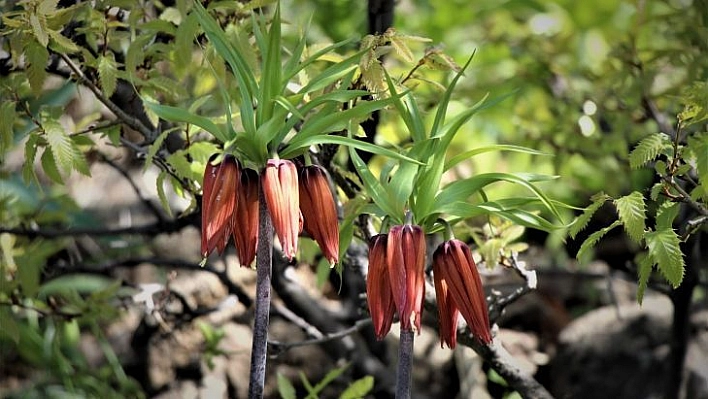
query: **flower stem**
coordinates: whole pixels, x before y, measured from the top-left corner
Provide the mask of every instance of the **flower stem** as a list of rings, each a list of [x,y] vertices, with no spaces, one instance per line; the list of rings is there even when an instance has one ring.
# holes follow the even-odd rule
[[[271,293],[273,227],[266,205],[262,185],[259,191],[259,226],[256,263],[257,273],[255,307],[251,361],[248,398],[263,398],[266,366],[267,342]]]
[[[407,399],[411,397],[412,373],[413,348],[414,344],[414,333],[412,329],[400,330],[399,356],[398,369],[396,385],[396,399]]]

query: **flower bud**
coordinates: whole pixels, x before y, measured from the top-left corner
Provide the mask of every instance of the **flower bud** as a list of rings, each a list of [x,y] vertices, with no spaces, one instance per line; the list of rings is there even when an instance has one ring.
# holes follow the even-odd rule
[[[316,241],[325,257],[331,264],[335,264],[339,257],[339,233],[337,213],[334,197],[331,191],[326,173],[323,168],[315,165],[303,167],[300,173],[299,186],[299,193],[300,207],[304,221],[304,230]]]
[[[223,253],[231,233],[231,218],[237,203],[237,189],[240,179],[240,166],[237,160],[231,155],[226,155],[219,165],[211,165],[216,156],[212,156],[207,164],[203,180],[202,211],[202,229],[201,252],[202,256],[206,257],[216,248],[219,253]]]
[[[442,324],[447,322],[443,321],[444,317],[450,318],[452,310],[457,308],[467,322],[471,333],[484,343],[492,342],[486,301],[479,274],[469,248],[464,242],[454,239],[442,243],[434,252],[433,259],[434,278],[436,282],[436,290],[438,285],[447,285],[448,299],[453,299],[443,306],[439,302],[439,311],[446,313],[441,319],[441,338],[449,343],[456,339],[446,340],[454,333],[443,330],[450,328]]]
[[[295,165],[290,160],[270,159],[267,163],[262,178],[263,189],[269,213],[276,233],[280,242],[284,255],[291,261],[297,253],[297,242],[299,233],[301,229],[301,215],[299,209],[298,178]]]
[[[252,169],[243,169],[241,173],[241,179],[238,187],[237,194],[238,199],[235,211],[231,220],[233,236],[240,263],[242,267],[249,267],[254,261],[256,254],[258,238],[259,218],[259,190],[260,190],[258,173]]]
[[[420,226],[407,224],[392,227],[389,232],[387,243],[387,263],[392,292],[400,320],[402,330],[412,330],[412,318],[418,333],[420,333],[422,308],[425,288],[424,281],[425,253],[426,249],[424,234]]]
[[[391,327],[395,310],[395,304],[393,296],[387,267],[386,258],[387,235],[383,234],[379,234],[371,238],[369,245],[369,265],[366,285],[368,306],[371,315],[375,333],[377,339],[382,340],[387,334]]]
[[[436,291],[441,347],[447,344],[448,348],[454,349],[456,345],[457,325],[459,315],[459,311],[452,298],[451,298],[447,281],[439,277],[442,273],[437,271],[436,265],[434,267],[434,280]]]

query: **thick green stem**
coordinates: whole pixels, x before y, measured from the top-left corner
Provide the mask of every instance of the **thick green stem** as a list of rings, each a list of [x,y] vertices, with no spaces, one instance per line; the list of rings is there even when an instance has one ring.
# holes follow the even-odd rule
[[[266,365],[267,343],[271,294],[273,226],[268,212],[262,187],[259,190],[259,226],[256,262],[257,274],[253,336],[248,398],[254,399],[263,397],[265,378]]]
[[[412,372],[414,337],[414,333],[412,329],[400,331],[399,356],[398,369],[396,385],[396,399],[407,399],[411,397]]]

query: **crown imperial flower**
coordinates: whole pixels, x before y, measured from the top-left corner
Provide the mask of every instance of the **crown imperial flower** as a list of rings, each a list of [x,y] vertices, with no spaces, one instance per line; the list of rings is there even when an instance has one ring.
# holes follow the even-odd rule
[[[486,301],[479,274],[469,248],[465,243],[459,240],[454,239],[441,243],[433,254],[433,269],[439,307],[441,335],[441,345],[446,342],[450,348],[454,348],[456,341],[456,319],[455,312],[458,310],[467,322],[472,334],[484,343],[492,342]]]
[[[371,238],[369,245],[369,266],[366,285],[368,305],[372,320],[376,337],[378,340],[382,340],[390,330],[393,320],[395,309],[395,304],[392,292],[391,287],[386,260],[387,234],[380,234]]]
[[[295,165],[290,160],[270,159],[267,163],[262,177],[262,181],[265,198],[269,213],[273,222],[274,229],[279,240],[284,254],[289,260],[293,259],[297,252],[297,240],[302,227],[302,216],[299,209],[298,178]]]
[[[260,187],[258,174],[255,170],[246,168],[241,171],[240,183],[237,189],[237,194],[238,200],[231,220],[233,236],[240,263],[242,267],[249,267],[255,259],[258,239],[259,209],[259,193]]]
[[[402,330],[412,330],[412,322],[420,334],[421,318],[424,295],[425,239],[422,227],[415,225],[406,224],[392,227],[388,233],[386,259],[393,296],[399,316]]]
[[[202,211],[202,228],[201,251],[202,256],[206,258],[215,248],[219,253],[223,253],[231,233],[231,218],[237,203],[237,189],[240,179],[240,166],[237,160],[231,155],[226,155],[219,165],[211,164],[217,156],[212,156],[206,166],[203,180]]]
[[[330,188],[326,173],[323,168],[316,165],[310,165],[301,169],[299,181],[299,192],[300,208],[302,212],[304,229],[317,243],[328,261],[332,264],[337,263],[339,256],[339,233],[337,213],[333,195]]]

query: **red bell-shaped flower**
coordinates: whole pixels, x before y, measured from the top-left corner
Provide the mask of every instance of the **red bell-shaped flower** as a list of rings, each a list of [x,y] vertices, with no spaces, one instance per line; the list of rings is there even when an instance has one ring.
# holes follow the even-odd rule
[[[231,220],[233,236],[240,263],[242,267],[249,267],[254,261],[256,254],[258,238],[259,218],[259,197],[260,183],[258,174],[254,169],[242,169],[240,183],[237,190],[238,201]]]
[[[442,243],[433,254],[433,268],[436,285],[447,286],[448,295],[442,294],[453,301],[447,301],[444,307],[440,300],[440,293],[438,293],[439,311],[444,313],[441,317],[441,339],[445,342],[454,344],[456,337],[456,330],[454,324],[451,328],[444,319],[451,320],[451,314],[457,308],[467,322],[472,334],[484,343],[492,342],[486,300],[480,277],[468,246],[462,241],[454,239]]]
[[[366,285],[368,306],[371,315],[375,333],[377,339],[382,340],[387,334],[391,327],[395,310],[395,304],[392,292],[391,287],[386,260],[387,246],[387,235],[383,234],[379,234],[371,238],[369,245],[369,265]]]
[[[216,248],[219,253],[223,253],[231,233],[231,218],[237,203],[237,189],[240,179],[240,166],[237,160],[231,155],[226,155],[219,165],[211,164],[216,156],[212,156],[207,164],[203,180],[202,211],[202,229],[201,252],[202,256],[206,257]]]
[[[449,289],[447,281],[437,277],[443,273],[434,270],[434,280],[436,291],[441,347],[446,343],[449,348],[454,349],[456,345],[457,325],[459,315],[459,311],[452,298]]]
[[[272,159],[267,162],[262,178],[262,182],[265,198],[269,213],[273,222],[274,229],[280,242],[284,255],[291,260],[295,257],[297,250],[297,242],[302,222],[299,208],[298,177],[295,165],[290,160]]]
[[[325,257],[331,264],[335,264],[339,257],[339,233],[337,213],[334,197],[331,191],[326,173],[323,168],[316,165],[310,165],[301,169],[299,181],[299,193],[300,207],[304,221],[304,230],[317,242]]]
[[[412,321],[420,334],[421,322],[421,316],[425,289],[424,280],[425,255],[426,249],[424,233],[420,226],[407,224],[392,227],[389,232],[387,243],[387,255],[386,259],[393,296],[399,316],[402,330],[412,330]]]

